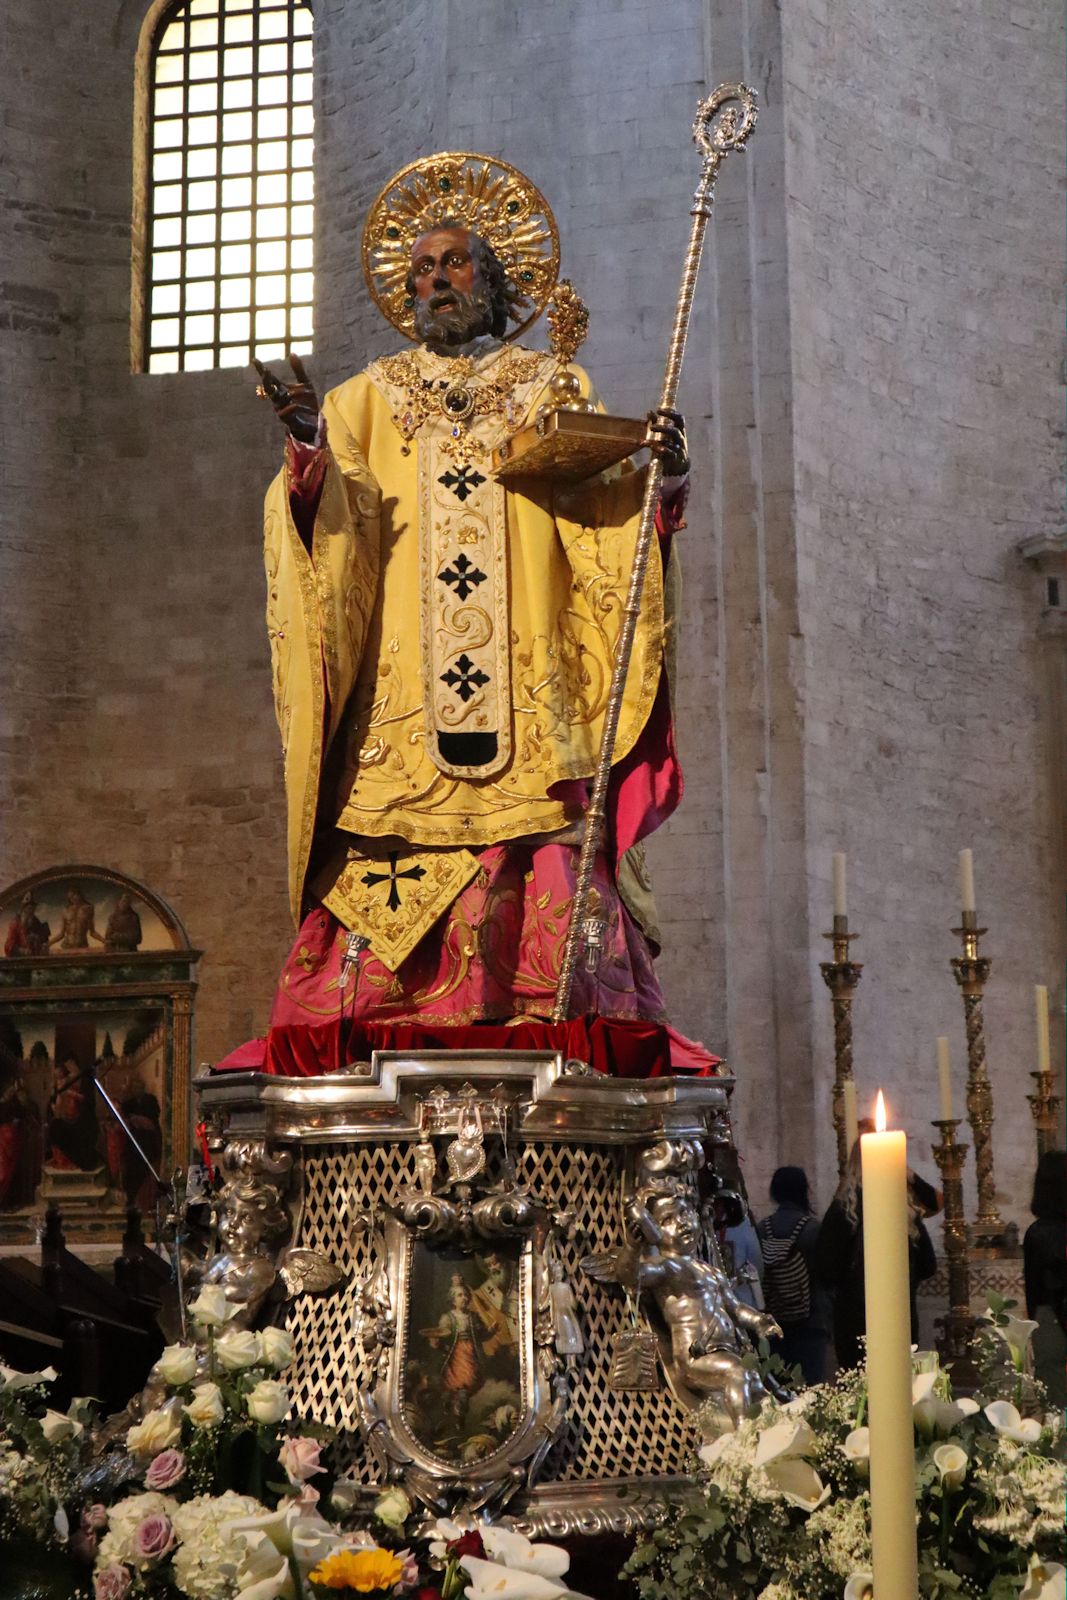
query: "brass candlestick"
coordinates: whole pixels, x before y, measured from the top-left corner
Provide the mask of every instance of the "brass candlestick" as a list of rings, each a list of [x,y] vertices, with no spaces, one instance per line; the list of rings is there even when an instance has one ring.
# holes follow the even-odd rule
[[[956,1130],[960,1125],[960,1119],[942,1119],[934,1122],[941,1138],[932,1150],[940,1171],[944,1201],[944,1244],[947,1267],[949,1304],[946,1316],[939,1320],[940,1334],[938,1348],[947,1361],[958,1362],[969,1359],[969,1346],[976,1326],[970,1310],[970,1270],[967,1229],[964,1215],[962,1177],[968,1146],[956,1142]]]
[[[988,930],[978,927],[976,910],[964,910],[961,915],[961,925],[951,930],[961,938],[964,955],[952,958],[951,966],[963,996],[967,1044],[968,1076],[966,1096],[967,1114],[974,1140],[978,1209],[970,1234],[971,1245],[984,1253],[1003,1254],[1017,1249],[1017,1230],[1014,1224],[1004,1225],[996,1205],[992,1131],[994,1116],[992,1090],[987,1071],[984,1031],[983,992],[991,970],[991,959],[979,954],[979,939]]]
[[[823,936],[832,941],[833,960],[820,963],[820,970],[831,993],[834,1028],[835,1073],[832,1094],[832,1116],[837,1142],[839,1179],[843,1174],[850,1154],[844,1116],[844,1082],[853,1077],[852,1022],[852,997],[862,972],[862,964],[852,961],[849,956],[849,943],[859,936],[849,932],[847,914],[834,914],[833,931]]]
[[[1037,1070],[1030,1074],[1035,1084],[1035,1092],[1027,1096],[1035,1124],[1039,1158],[1051,1149],[1060,1148],[1059,1131],[1059,1109],[1061,1105],[1061,1098],[1053,1093],[1054,1081],[1051,1070]]]

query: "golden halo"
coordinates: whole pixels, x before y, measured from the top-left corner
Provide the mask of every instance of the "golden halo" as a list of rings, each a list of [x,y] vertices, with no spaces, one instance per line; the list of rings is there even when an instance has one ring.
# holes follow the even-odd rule
[[[456,217],[489,244],[501,262],[510,281],[533,308],[505,337],[514,340],[539,317],[551,294],[559,271],[559,236],[553,213],[541,193],[518,169],[497,158],[470,152],[442,152],[410,163],[395,174],[371,206],[363,232],[362,264],[369,291],[385,318],[406,337],[415,340],[414,302],[406,287],[412,245],[417,238],[448,217]]]

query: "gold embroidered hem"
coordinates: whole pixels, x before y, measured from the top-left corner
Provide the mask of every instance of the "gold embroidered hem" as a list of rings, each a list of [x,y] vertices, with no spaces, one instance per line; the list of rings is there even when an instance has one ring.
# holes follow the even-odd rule
[[[479,867],[478,858],[466,850],[433,851],[363,850],[348,847],[340,872],[329,866],[312,885],[320,900],[347,929],[366,937],[376,958],[393,973],[474,877]]]

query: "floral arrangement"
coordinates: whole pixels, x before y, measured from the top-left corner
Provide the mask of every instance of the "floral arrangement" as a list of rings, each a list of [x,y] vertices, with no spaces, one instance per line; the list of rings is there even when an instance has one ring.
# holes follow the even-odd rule
[[[625,1569],[645,1600],[876,1600],[871,1573],[869,1461],[865,1373],[858,1369],[783,1403],[766,1401],[758,1415],[700,1448],[696,1492],[671,1521],[640,1543]],[[1067,1459],[1062,1417],[1022,1416],[1020,1407],[1036,1390],[1022,1372],[1031,1325],[1008,1316],[1000,1304],[987,1323],[997,1370],[1014,1374],[1014,1398],[957,1397],[932,1352],[915,1355],[913,1387],[920,1600],[1064,1600],[1064,1464]]]
[[[208,1285],[189,1308],[199,1340],[165,1348],[151,1376],[139,1419],[114,1428],[99,1425],[89,1401],[76,1400],[64,1414],[49,1407],[46,1394],[56,1372],[18,1373],[0,1365],[0,1562],[5,1572],[4,1600],[16,1600],[23,1570],[26,1594],[116,1600],[348,1600],[367,1596],[419,1600],[565,1600],[568,1552],[499,1526],[420,1520],[402,1489],[389,1489],[362,1512],[359,1486],[334,1479],[328,1464],[330,1431],[290,1422],[290,1396],[281,1377],[293,1354],[285,1331],[227,1328],[232,1310],[221,1289]]]

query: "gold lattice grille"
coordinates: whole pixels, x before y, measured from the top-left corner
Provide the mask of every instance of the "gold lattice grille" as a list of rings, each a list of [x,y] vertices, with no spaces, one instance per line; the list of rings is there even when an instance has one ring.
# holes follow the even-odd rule
[[[578,1265],[583,1255],[608,1251],[624,1242],[619,1200],[624,1152],[608,1147],[530,1142],[516,1152],[518,1175],[550,1212],[568,1212],[574,1220],[574,1235],[559,1248],[581,1313],[586,1352],[573,1379],[567,1426],[541,1474],[541,1480],[569,1481],[642,1475],[668,1475],[684,1471],[693,1444],[683,1409],[668,1391],[619,1393],[608,1388],[608,1371],[615,1337],[627,1324],[622,1295],[583,1276]],[[326,1253],[350,1278],[344,1289],[330,1298],[303,1297],[294,1304],[290,1324],[297,1350],[290,1381],[298,1414],[339,1428],[346,1437],[341,1453],[344,1469],[365,1483],[375,1482],[376,1472],[358,1433],[358,1394],[371,1383],[368,1360],[357,1338],[355,1296],[358,1279],[369,1264],[367,1235],[353,1231],[353,1221],[368,1207],[389,1204],[399,1188],[415,1184],[414,1144],[391,1145],[336,1144],[304,1147],[304,1202],[296,1244]]]

